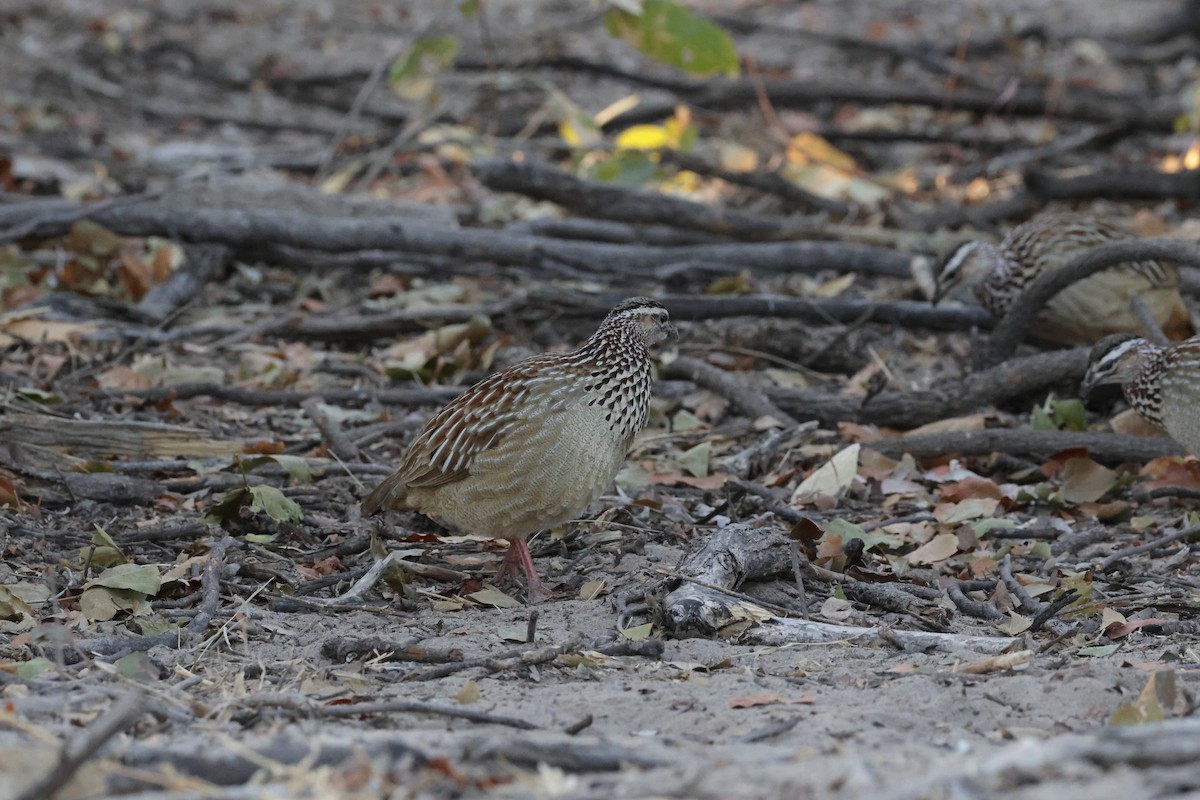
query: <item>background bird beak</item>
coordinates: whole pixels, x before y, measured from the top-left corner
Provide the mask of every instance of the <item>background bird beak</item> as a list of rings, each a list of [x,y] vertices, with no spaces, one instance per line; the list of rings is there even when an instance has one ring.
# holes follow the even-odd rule
[[[679,337],[678,331],[674,325],[668,322],[669,323],[664,323],[663,332],[671,341],[677,341]]]

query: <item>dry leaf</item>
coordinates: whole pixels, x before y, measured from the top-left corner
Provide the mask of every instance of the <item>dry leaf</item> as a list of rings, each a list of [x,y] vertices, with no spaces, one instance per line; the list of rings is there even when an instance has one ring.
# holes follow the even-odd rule
[[[1060,493],[1063,499],[1070,503],[1095,502],[1115,486],[1118,478],[1117,473],[1088,458],[1072,458],[1067,461],[1060,474],[1062,485]]]
[[[820,496],[835,499],[840,498],[851,485],[857,474],[858,460],[861,445],[853,444],[838,452],[827,462],[803,480],[793,493],[791,500],[792,505],[804,505],[812,503]]]
[[[906,556],[910,564],[932,564],[946,559],[958,553],[958,537],[950,532],[936,536]]]
[[[969,663],[959,667],[954,671],[969,674],[983,674],[1005,670],[1009,670],[1032,661],[1033,655],[1032,650],[1023,650],[1015,652],[1003,654]]]
[[[740,696],[729,699],[729,708],[749,708],[767,705],[782,704],[809,704],[815,701],[815,695],[811,693],[806,694],[798,698],[789,698],[775,693],[764,693],[766,694]]]

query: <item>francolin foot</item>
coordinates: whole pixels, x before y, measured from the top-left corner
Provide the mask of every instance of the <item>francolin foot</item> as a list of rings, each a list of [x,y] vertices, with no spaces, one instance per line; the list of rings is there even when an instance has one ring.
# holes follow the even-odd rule
[[[568,353],[546,353],[528,358],[478,383],[434,416],[410,445],[398,469],[362,500],[363,511],[369,515],[381,509],[408,509],[420,511],[467,534],[505,538],[511,542],[506,564],[519,563],[527,575],[530,601],[539,593],[549,594],[538,577],[524,538],[577,517],[609,486],[623,463],[633,438],[647,420],[651,387],[651,363],[648,347],[677,335],[663,306],[651,298],[635,297],[618,304],[584,345]]]

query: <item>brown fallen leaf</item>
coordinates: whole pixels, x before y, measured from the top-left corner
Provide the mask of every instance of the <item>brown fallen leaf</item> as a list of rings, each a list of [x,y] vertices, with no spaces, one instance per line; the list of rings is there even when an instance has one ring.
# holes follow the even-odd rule
[[[764,693],[766,694],[740,696],[729,699],[729,708],[748,708],[767,705],[780,704],[810,704],[815,701],[815,694],[808,693],[798,698],[790,698],[774,693]]]
[[[724,486],[726,478],[724,474],[719,473],[700,478],[683,475],[679,473],[651,473],[648,480],[651,485],[681,485],[710,490],[718,489]]]
[[[1034,653],[1030,650],[1021,650],[975,661],[958,667],[955,672],[970,674],[982,674],[1011,669],[1031,661]]]

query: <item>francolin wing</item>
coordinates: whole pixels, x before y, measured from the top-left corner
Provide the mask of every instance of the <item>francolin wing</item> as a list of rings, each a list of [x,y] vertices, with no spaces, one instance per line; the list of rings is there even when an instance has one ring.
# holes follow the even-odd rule
[[[579,515],[609,486],[623,463],[633,438],[646,422],[651,390],[650,346],[677,335],[663,306],[651,298],[635,297],[618,304],[584,345],[569,353],[536,355],[478,383],[434,416],[407,450],[400,467],[361,502],[365,514],[382,509],[417,510],[468,534],[509,539],[510,545],[500,575],[518,563],[527,575],[530,600],[550,594],[538,576],[525,540],[528,535],[563,523]]]
[[[1062,268],[1092,247],[1134,236],[1117,222],[1082,213],[1051,210],[1042,213],[1011,230],[999,244],[976,241],[967,242],[954,249],[942,263],[936,278],[935,304],[959,285],[972,289],[979,302],[995,317],[1002,317],[1031,282],[1043,273]],[[1051,298],[1033,326],[1032,333],[1063,344],[1087,345],[1106,335],[1119,332],[1140,334],[1144,332],[1130,305],[1131,298],[1138,295],[1169,338],[1182,339],[1193,333],[1188,311],[1179,293],[1179,275],[1175,266],[1151,260],[1119,265],[1078,281]]]

